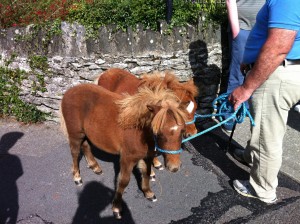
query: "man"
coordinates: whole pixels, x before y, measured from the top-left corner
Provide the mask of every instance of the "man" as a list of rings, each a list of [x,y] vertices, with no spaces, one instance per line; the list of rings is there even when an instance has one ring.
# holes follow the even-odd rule
[[[276,193],[276,189],[278,185],[278,180],[277,176],[281,167],[282,157],[282,146],[289,110],[300,100],[300,0],[267,0],[258,14],[255,25],[248,38],[245,49],[243,63],[247,64],[251,69],[247,74],[244,84],[235,89],[229,97],[229,101],[233,104],[236,111],[240,104],[246,101],[252,96],[250,100],[250,108],[256,124],[251,130],[251,138],[245,150],[236,149],[233,154],[238,160],[247,162],[252,164],[250,174],[250,180],[233,180],[233,186],[237,192],[245,196],[257,198],[266,203],[272,203],[277,200]]]

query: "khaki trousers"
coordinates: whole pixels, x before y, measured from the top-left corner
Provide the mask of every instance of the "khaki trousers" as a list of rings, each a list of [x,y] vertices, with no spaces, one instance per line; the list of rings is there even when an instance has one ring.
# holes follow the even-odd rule
[[[276,196],[276,189],[278,185],[278,180],[277,176],[281,167],[282,159],[282,148],[284,135],[286,131],[286,125],[288,117],[288,113],[292,106],[300,100],[300,65],[289,65],[285,67],[281,65],[276,70],[263,85],[256,90],[250,100],[250,109],[255,122],[255,126],[251,128],[251,138],[247,145],[244,157],[247,162],[253,162],[250,173],[250,183],[259,197],[267,199],[274,199]]]

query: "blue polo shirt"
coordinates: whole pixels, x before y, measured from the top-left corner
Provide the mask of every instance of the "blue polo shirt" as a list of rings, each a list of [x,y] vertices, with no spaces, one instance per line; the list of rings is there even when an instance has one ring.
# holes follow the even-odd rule
[[[286,58],[291,60],[300,59],[300,4],[300,0],[266,0],[266,2],[258,13],[255,24],[249,35],[245,48],[244,54],[243,63],[249,64],[255,62],[259,54],[261,48],[264,44],[267,38],[269,28],[279,28],[298,31],[295,41],[292,48],[288,54]]]

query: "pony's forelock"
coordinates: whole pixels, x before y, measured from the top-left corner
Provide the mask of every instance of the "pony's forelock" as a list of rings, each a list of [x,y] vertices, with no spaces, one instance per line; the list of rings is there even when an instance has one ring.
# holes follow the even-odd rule
[[[120,112],[118,121],[120,125],[124,128],[137,127],[141,128],[151,124],[152,117],[152,113],[148,109],[147,105],[158,105],[165,104],[162,102],[167,101],[173,102],[178,104],[179,100],[175,94],[171,90],[156,88],[153,90],[147,87],[144,87],[139,89],[137,93],[133,95],[126,95],[124,99],[118,101],[115,103],[119,106]]]
[[[175,120],[178,125],[184,125],[187,120],[187,117],[185,112],[180,109],[179,104],[178,102],[174,102],[167,100],[166,100],[161,103],[162,109],[156,114],[151,123],[154,134],[157,134],[162,128],[165,124],[168,113],[172,113],[171,117],[172,116],[174,116]]]

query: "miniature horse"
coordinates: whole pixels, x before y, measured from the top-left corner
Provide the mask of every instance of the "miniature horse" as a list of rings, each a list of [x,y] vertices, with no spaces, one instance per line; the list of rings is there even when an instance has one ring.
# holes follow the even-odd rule
[[[181,148],[182,135],[185,130],[185,123],[187,119],[184,110],[180,107],[177,96],[171,91],[160,89],[151,90],[148,88],[142,88],[134,95],[122,95],[111,92],[100,86],[92,84],[82,84],[69,89],[64,95],[61,104],[61,124],[64,131],[68,138],[73,160],[73,165],[72,169],[74,181],[78,185],[82,184],[79,168],[79,161],[80,149],[82,149],[83,153],[87,160],[89,166],[96,174],[101,174],[102,170],[92,154],[89,143],[90,142],[98,148],[108,153],[120,155],[120,169],[116,191],[113,201],[112,209],[114,214],[117,219],[121,219],[122,201],[122,195],[130,180],[130,176],[134,166],[137,165],[141,172],[142,178],[141,188],[146,198],[152,201],[156,200],[155,194],[151,191],[149,182],[151,167],[151,163],[153,159],[155,147],[160,147],[165,150],[175,152]],[[170,169],[178,169],[179,164],[169,164]]]
[[[125,70],[117,68],[111,68],[101,74],[95,81],[95,83],[113,92],[120,93],[128,93],[132,95],[136,93],[139,87],[146,86],[152,89],[158,86],[161,86],[161,88],[170,89],[177,95],[181,102],[182,106],[185,106],[188,119],[186,130],[184,137],[188,137],[197,133],[197,130],[194,122],[194,118],[197,107],[197,103],[195,101],[198,91],[192,79],[187,82],[180,83],[174,74],[170,72],[154,72],[153,74],[143,75],[141,79],[138,78],[132,74]],[[163,169],[162,165],[155,156],[153,163],[154,167],[158,169]],[[155,175],[153,171],[151,175],[154,181],[154,177]]]

